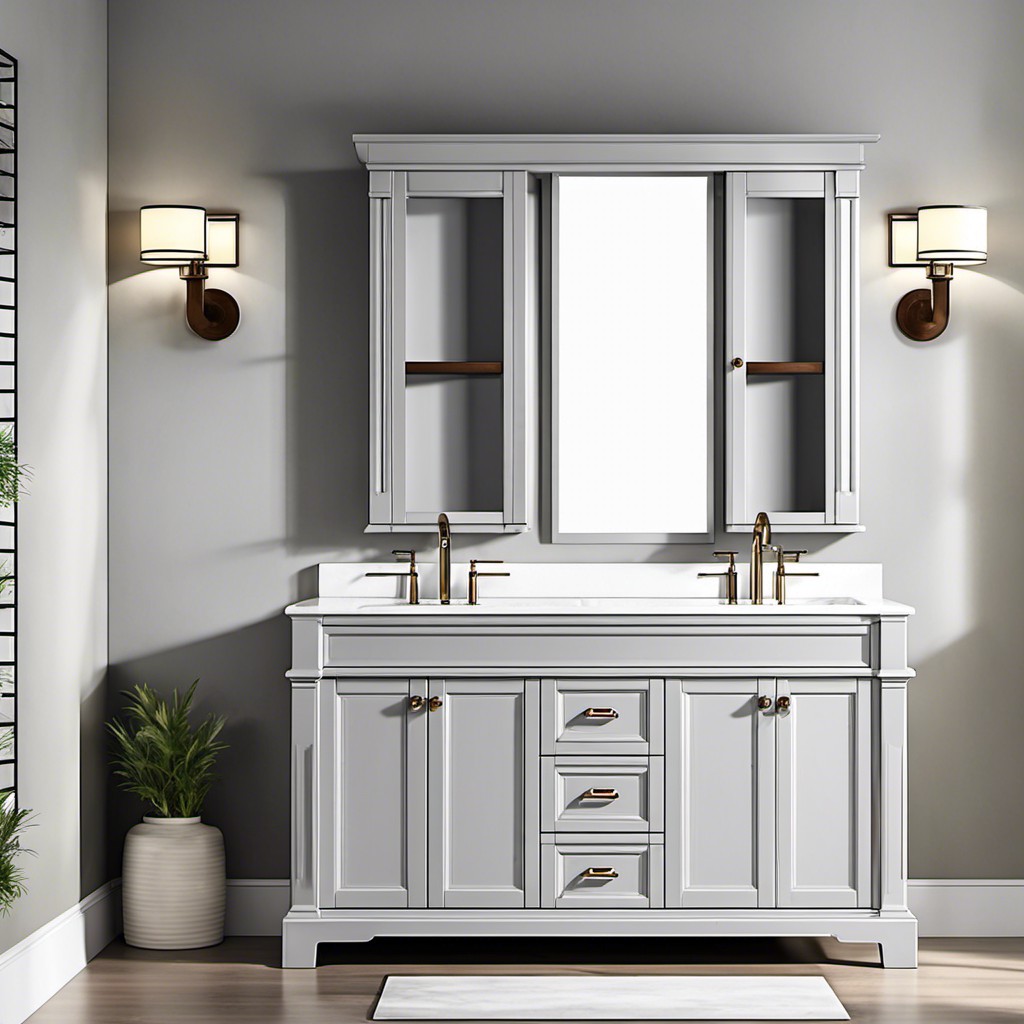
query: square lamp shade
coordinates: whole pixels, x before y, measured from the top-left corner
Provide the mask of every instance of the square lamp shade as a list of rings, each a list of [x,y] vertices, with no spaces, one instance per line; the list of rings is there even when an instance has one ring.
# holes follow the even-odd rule
[[[197,260],[203,261],[207,259],[207,224],[206,211],[203,207],[183,205],[157,206],[143,206],[140,211],[140,261],[163,266],[174,265],[184,265]]]
[[[987,261],[987,211],[985,207],[953,205],[920,206],[917,215],[917,258],[922,261],[960,265],[976,265]]]

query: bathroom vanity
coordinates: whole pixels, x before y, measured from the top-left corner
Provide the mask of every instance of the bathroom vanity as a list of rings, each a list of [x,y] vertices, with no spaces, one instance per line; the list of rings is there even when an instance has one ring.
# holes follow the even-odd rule
[[[886,967],[915,967],[917,928],[906,902],[906,686],[913,673],[906,663],[906,626],[913,609],[883,599],[879,565],[814,564],[819,575],[790,583],[789,604],[752,605],[744,583],[736,605],[724,603],[719,580],[697,576],[721,566],[657,564],[513,564],[508,579],[483,581],[479,605],[467,604],[467,566],[452,566],[452,604],[437,604],[436,564],[421,567],[421,604],[408,605],[402,583],[365,574],[395,569],[391,564],[324,564],[319,567],[319,597],[292,605],[292,907],[283,924],[283,963],[289,967],[315,967],[317,943],[364,941],[376,936],[740,936],[831,935],[846,941],[877,942]]]
[[[831,936],[879,943],[886,967],[916,966],[916,922],[906,905],[906,625],[911,609],[883,599],[880,566],[814,564],[810,577],[778,557],[775,602],[760,603],[762,541],[776,534],[858,531],[858,193],[865,146],[878,136],[371,136],[353,140],[368,170],[370,205],[370,426],[368,532],[439,533],[439,562],[399,571],[386,565],[321,564],[318,597],[292,605],[293,905],[284,922],[284,965],[314,967],[318,942],[366,941],[376,935]],[[719,530],[753,532],[752,584],[742,587],[718,565],[515,563],[501,581],[450,562],[452,535],[519,532],[539,526],[551,544],[711,542]]]

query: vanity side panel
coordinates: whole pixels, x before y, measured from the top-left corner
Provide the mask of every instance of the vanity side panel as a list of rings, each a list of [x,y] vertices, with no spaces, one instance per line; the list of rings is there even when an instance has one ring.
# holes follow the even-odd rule
[[[905,680],[883,680],[881,687],[880,736],[880,858],[881,912],[905,912],[907,908],[907,854],[906,831],[907,803],[907,688]]]
[[[291,685],[291,714],[292,718],[291,741],[291,906],[293,911],[311,911],[317,908],[318,843],[320,822],[318,787],[318,736],[317,682],[313,679],[293,679]]]

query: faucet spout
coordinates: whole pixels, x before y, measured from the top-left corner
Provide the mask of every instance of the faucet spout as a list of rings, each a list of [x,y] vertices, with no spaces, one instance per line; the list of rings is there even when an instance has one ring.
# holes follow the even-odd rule
[[[757,605],[763,604],[763,552],[765,547],[771,544],[771,526],[768,514],[762,511],[757,514],[753,527],[750,570],[750,589],[751,603]]]
[[[443,511],[438,517],[438,555],[439,577],[439,595],[440,603],[444,605],[450,604],[451,566],[451,536],[449,519]]]

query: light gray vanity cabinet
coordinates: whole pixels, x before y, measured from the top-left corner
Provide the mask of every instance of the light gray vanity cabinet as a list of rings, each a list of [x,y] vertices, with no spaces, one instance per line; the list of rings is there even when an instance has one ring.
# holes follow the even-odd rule
[[[433,907],[438,908],[524,908],[538,886],[538,798],[537,726],[528,724],[534,700],[522,679],[368,679],[340,679],[323,685],[320,692],[320,907],[327,908]]]
[[[453,170],[371,170],[370,177],[370,451],[369,532],[420,532],[432,528],[442,510],[461,532],[515,532],[527,529],[528,417],[530,363],[537,348],[538,315],[537,185],[521,170]]]
[[[599,614],[508,604],[411,607],[380,596],[387,584],[364,580],[365,565],[320,566],[324,597],[292,604],[292,900],[284,925],[284,965],[314,967],[318,942],[365,941],[375,936],[568,936],[825,935],[884,944],[886,966],[916,964],[916,923],[907,906],[906,847],[907,621],[911,608],[868,596],[753,609],[687,601],[621,599]],[[606,587],[636,588],[635,565],[603,566]],[[662,593],[664,567],[649,566],[652,591]],[[550,566],[549,580],[567,568]]]
[[[740,171],[726,173],[725,323],[726,427],[726,525],[728,530],[749,531],[757,512],[766,511],[778,532],[851,532],[859,529],[858,476],[858,179],[858,170]]]
[[[871,680],[751,678],[666,680],[666,905],[685,908],[864,908],[872,906],[872,743]]]

